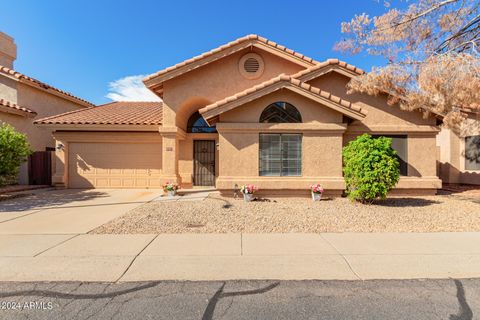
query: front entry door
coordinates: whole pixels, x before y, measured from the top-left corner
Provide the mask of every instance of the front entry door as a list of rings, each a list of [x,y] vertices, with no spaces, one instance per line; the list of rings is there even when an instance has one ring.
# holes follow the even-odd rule
[[[193,184],[196,186],[215,186],[215,140],[194,140],[194,175]]]

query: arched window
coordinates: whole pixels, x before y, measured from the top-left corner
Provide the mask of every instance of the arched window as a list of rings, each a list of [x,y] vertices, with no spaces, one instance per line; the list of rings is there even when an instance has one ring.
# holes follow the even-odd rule
[[[300,114],[298,110],[292,105],[286,102],[275,102],[266,107],[262,113],[260,117],[260,123],[301,123],[302,119]]]
[[[205,120],[200,114],[198,111],[191,115],[191,116],[188,121],[187,126],[187,132],[190,133],[216,133],[217,131],[215,125],[209,126]]]

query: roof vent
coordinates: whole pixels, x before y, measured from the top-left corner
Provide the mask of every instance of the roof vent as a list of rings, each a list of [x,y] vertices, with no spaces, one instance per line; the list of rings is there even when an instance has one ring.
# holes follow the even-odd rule
[[[255,73],[259,70],[260,66],[260,64],[257,59],[251,57],[247,59],[246,60],[244,63],[244,68],[246,72],[251,73]]]
[[[260,55],[253,53],[248,53],[241,58],[239,62],[239,68],[240,72],[245,78],[250,79],[255,79],[260,77],[263,73],[264,67],[264,63],[262,58]]]

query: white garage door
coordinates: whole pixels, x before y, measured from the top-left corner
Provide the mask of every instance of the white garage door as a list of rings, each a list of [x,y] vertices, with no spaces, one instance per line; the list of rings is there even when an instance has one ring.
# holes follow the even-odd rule
[[[69,146],[69,188],[161,188],[161,183],[160,178],[162,161],[161,144],[123,143],[71,143]]]

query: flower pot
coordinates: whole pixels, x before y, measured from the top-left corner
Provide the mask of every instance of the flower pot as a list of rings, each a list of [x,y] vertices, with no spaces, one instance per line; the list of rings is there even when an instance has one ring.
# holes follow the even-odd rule
[[[168,190],[167,193],[168,197],[172,197],[176,196],[176,190],[170,190],[172,191]]]
[[[322,197],[322,193],[313,193],[312,191],[311,195],[312,193],[312,200],[315,201],[320,201]]]
[[[252,200],[253,196],[253,194],[246,193],[242,194],[244,195],[244,201],[246,202],[250,202]]]

